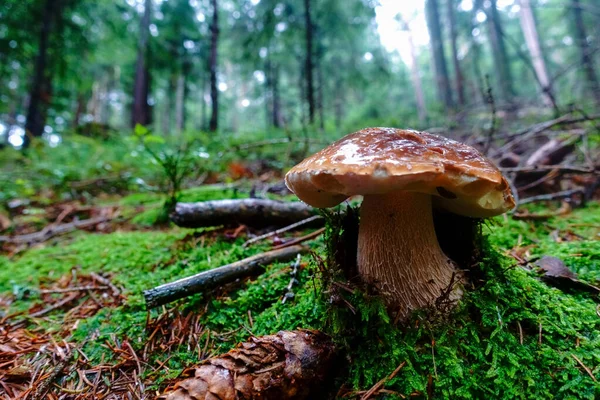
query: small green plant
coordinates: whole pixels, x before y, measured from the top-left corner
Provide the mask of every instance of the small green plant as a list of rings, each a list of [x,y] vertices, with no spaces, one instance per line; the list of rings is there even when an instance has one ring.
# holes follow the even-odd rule
[[[134,131],[144,149],[156,162],[162,169],[164,176],[164,186],[167,196],[161,212],[158,214],[155,223],[160,224],[167,222],[169,213],[173,210],[180,194],[183,181],[196,169],[191,155],[190,148],[192,143],[188,142],[174,146],[170,146],[164,138],[153,134],[144,126],[137,124]]]

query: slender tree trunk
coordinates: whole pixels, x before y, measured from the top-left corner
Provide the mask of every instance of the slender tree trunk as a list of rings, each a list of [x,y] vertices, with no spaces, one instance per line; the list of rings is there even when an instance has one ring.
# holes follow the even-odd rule
[[[487,10],[488,26],[488,30],[492,47],[495,67],[500,85],[500,93],[503,100],[509,103],[513,100],[515,94],[512,83],[512,76],[503,36],[502,24],[495,0],[491,0]]]
[[[185,98],[185,88],[186,84],[185,79],[185,75],[182,73],[180,73],[177,78],[176,87],[175,115],[175,124],[177,132],[179,133],[183,132],[184,128]]]
[[[211,114],[209,129],[212,133],[218,129],[218,112],[219,108],[218,99],[217,74],[217,56],[219,32],[218,13],[218,7],[217,0],[211,0],[213,15],[212,23],[210,27],[211,35],[211,44],[209,68],[210,74],[210,82],[211,104],[212,113]]]
[[[311,0],[304,0],[305,16],[305,26],[306,48],[305,72],[306,80],[306,101],[308,102],[309,110],[309,122],[311,125],[314,121],[315,115],[315,101],[313,77],[313,67],[314,69],[313,60],[313,27],[311,17]]]
[[[424,123],[427,117],[427,113],[421,79],[419,73],[418,62],[412,33],[409,26],[405,21],[401,21],[403,28],[407,35],[410,49],[411,65],[410,64],[411,74],[411,79],[413,87],[417,108],[418,117],[420,122]]]
[[[432,51],[434,60],[436,81],[439,99],[444,105],[447,110],[453,107],[452,93],[449,81],[446,63],[443,46],[443,42],[437,0],[427,0],[425,6],[428,30],[430,34]]]
[[[319,128],[324,131],[324,83],[322,69],[320,62],[316,69],[317,75],[317,107],[319,118]]]
[[[61,12],[61,0],[46,0],[42,20],[42,24],[39,39],[38,51],[35,63],[35,70],[29,95],[29,103],[26,123],[25,127],[28,134],[25,136],[23,146],[27,147],[29,143],[29,134],[37,138],[43,134],[45,125],[47,108],[51,98],[51,81],[50,74],[48,70],[48,55],[49,41],[55,20]]]
[[[175,71],[171,71],[170,75],[169,75],[167,91],[165,94],[166,99],[165,103],[166,103],[165,111],[162,117],[161,129],[165,135],[171,133],[171,127],[174,125],[172,124],[175,105],[175,96],[177,89],[177,76]]]
[[[343,85],[342,80],[338,77],[335,82],[335,89],[334,108],[334,112],[335,124],[336,128],[341,128],[343,117],[343,111],[344,113],[343,104],[343,96],[344,98],[343,89]]]
[[[451,41],[452,57],[455,79],[455,90],[457,94],[457,101],[459,106],[464,106],[465,104],[464,90],[463,77],[461,68],[458,57],[457,40],[457,34],[455,16],[455,10],[456,2],[453,0],[446,0],[448,19]]]
[[[200,128],[203,132],[208,128],[208,120],[207,103],[206,99],[207,89],[207,81],[208,83],[206,71],[202,71],[201,79],[201,83],[200,94],[201,95],[200,102],[200,118],[201,116],[200,124]]]
[[[74,115],[72,125],[72,129],[75,130],[79,127],[81,114],[83,113],[85,106],[84,94],[82,93],[78,93],[76,100]]]
[[[600,84],[597,77],[592,56],[587,39],[587,34],[583,19],[580,0],[571,0],[571,6],[573,10],[574,24],[576,39],[581,55],[581,61],[588,83],[588,87],[598,106],[600,106]]]
[[[281,107],[281,103],[279,89],[279,69],[276,64],[272,69],[272,122],[274,127],[279,128],[283,127],[283,121]]]
[[[145,0],[144,5],[144,13],[140,24],[140,28],[136,66],[134,89],[132,117],[132,125],[134,128],[136,124],[148,125],[151,119],[150,112],[150,107],[148,103],[149,88],[150,80],[147,56],[148,50],[148,46],[149,30],[151,15],[152,0]]]
[[[528,49],[530,53],[534,69],[538,80],[543,89],[542,97],[544,104],[548,107],[553,107],[553,97],[551,84],[549,76],[543,56],[534,16],[530,0],[520,0],[520,22]]]

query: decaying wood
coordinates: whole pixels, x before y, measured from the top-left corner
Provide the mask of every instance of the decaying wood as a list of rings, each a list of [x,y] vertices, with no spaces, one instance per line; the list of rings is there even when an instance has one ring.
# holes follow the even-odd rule
[[[304,246],[296,245],[255,255],[239,261],[207,271],[144,291],[144,296],[149,309],[198,293],[250,276],[255,275],[263,271],[263,266],[276,261],[283,262],[291,260],[297,255],[308,251]]]
[[[236,200],[221,200],[193,203],[178,203],[171,215],[171,220],[178,226],[190,228],[194,228],[210,226],[242,224],[256,227],[271,226],[285,226],[305,219],[317,213],[315,209],[301,202],[287,202],[264,199],[240,199]]]
[[[183,376],[188,378],[177,383],[171,392],[158,397],[163,400],[207,400],[211,399],[228,400],[247,399],[280,400],[321,399],[326,397],[325,386],[332,371],[335,349],[332,341],[328,336],[318,331],[310,330],[298,330],[294,331],[282,331],[274,335],[251,338],[226,354],[209,359],[200,365],[184,371]]]

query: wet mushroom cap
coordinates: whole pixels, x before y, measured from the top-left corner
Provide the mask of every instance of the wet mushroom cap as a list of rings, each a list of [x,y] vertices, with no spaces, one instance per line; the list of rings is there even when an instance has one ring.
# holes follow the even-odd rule
[[[353,195],[383,194],[398,191],[407,191],[425,193],[432,195],[436,206],[461,215],[476,217],[486,217],[500,214],[512,209],[515,205],[508,183],[496,166],[478,151],[472,147],[444,137],[424,132],[391,128],[368,128],[348,135],[304,160],[289,171],[285,178],[287,186],[302,200],[312,206],[322,208],[335,206]]]

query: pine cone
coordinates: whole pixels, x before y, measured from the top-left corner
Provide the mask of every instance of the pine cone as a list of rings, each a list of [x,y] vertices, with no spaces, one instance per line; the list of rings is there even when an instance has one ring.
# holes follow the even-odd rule
[[[177,383],[173,391],[158,398],[165,400],[246,400],[255,399],[268,400],[305,399],[312,394],[311,399],[322,393],[327,373],[330,372],[333,361],[334,347],[329,337],[318,331],[306,330],[282,331],[274,335],[250,338],[248,342],[241,343],[234,349],[227,353],[207,360],[200,365],[184,371],[183,376],[193,376]]]

